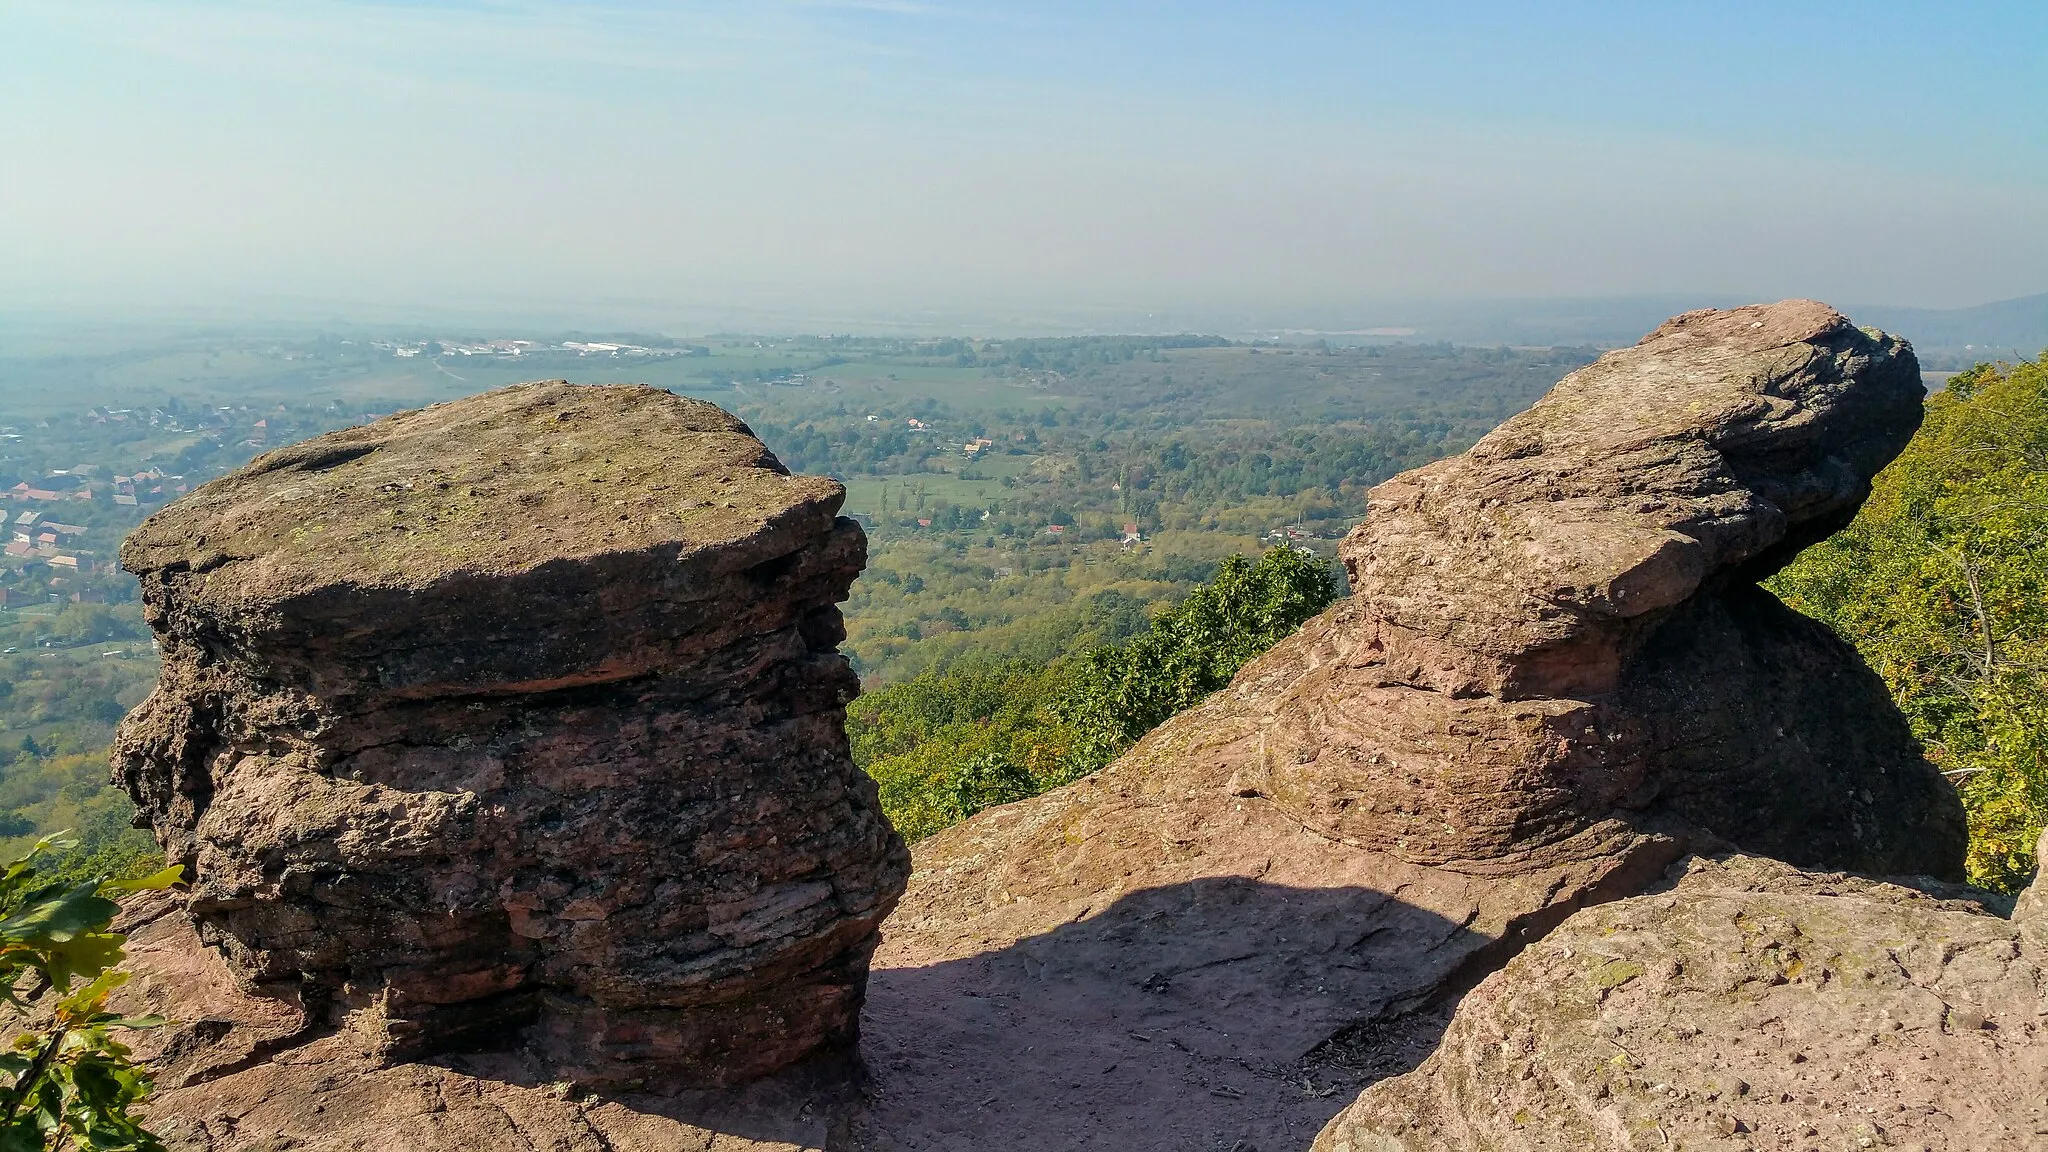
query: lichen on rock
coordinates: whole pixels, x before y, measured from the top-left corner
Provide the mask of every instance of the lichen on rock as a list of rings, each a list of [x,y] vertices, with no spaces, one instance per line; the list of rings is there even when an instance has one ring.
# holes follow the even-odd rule
[[[1738,857],[1687,860],[1664,890],[1580,912],[1463,998],[1439,1048],[1417,1070],[1372,1086],[1321,1133],[1315,1152],[1462,1152],[1469,1149],[1621,1151],[1647,1148],[1921,1148],[1947,1152],[2042,1147],[2048,1055],[2041,1019],[2048,953],[1977,894],[1936,884],[1914,888],[1847,875],[1800,872],[1772,860]]]
[[[193,882],[188,911],[245,981],[302,1004],[310,1026],[345,1026],[396,1057],[528,1038],[571,1079],[598,1084],[656,1076],[684,1084],[738,1081],[853,1041],[875,932],[903,886],[908,857],[848,754],[842,715],[858,684],[836,646],[844,634],[837,607],[865,559],[859,526],[836,515],[844,490],[831,480],[790,475],[740,421],[710,405],[644,387],[578,387],[559,382],[522,385],[391,417],[266,455],[151,517],[123,547],[164,652],[160,686],[120,729],[115,772]]]

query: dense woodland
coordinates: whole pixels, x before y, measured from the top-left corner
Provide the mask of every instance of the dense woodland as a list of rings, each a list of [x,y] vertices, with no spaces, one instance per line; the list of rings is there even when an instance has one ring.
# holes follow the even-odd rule
[[[1226,684],[1245,663],[1291,633],[1335,599],[1338,584],[1327,563],[1284,545],[1268,551],[1255,562],[1238,555],[1225,560],[1214,579],[1155,617],[1128,639],[1048,661],[983,657],[862,695],[848,712],[855,761],[876,779],[884,808],[906,839],[919,840],[991,805],[1035,795],[1104,767],[1152,728]]]
[[[703,397],[739,413],[793,469],[837,476],[871,539],[870,564],[847,603],[848,653],[869,690],[850,711],[852,743],[906,836],[919,839],[985,806],[1050,788],[1094,769],[1341,593],[1331,561],[1336,540],[1365,513],[1365,490],[1395,472],[1459,450],[1593,355],[1593,350],[1241,344],[1204,336],[1019,340],[609,336],[650,350],[637,356],[462,356],[423,338],[409,358],[383,342],[330,335],[258,340],[205,337],[110,351],[0,355],[0,489],[21,483],[87,491],[47,510],[82,533],[65,544],[79,568],[11,556],[0,575],[0,846],[20,852],[34,835],[68,826],[84,841],[66,866],[147,865],[147,837],[127,827],[127,800],[105,785],[104,750],[117,718],[149,691],[156,661],[128,578],[113,564],[120,537],[153,507],[268,448],[392,411],[529,378],[646,382]],[[2048,364],[1963,372],[1931,400],[1927,425],[1850,530],[1807,554],[1773,584],[1782,597],[1841,630],[1881,673],[1972,811],[1974,880],[2008,891],[2032,869],[2032,837],[2048,811],[2043,725],[2048,722],[2048,590],[2041,585],[2048,518]],[[111,502],[111,480],[146,470],[161,474],[161,492],[127,506]]]
[[[1789,604],[1830,624],[1855,645],[1887,684],[1933,760],[1960,789],[1971,821],[1970,879],[1992,889],[2013,893],[2033,874],[2035,840],[2048,818],[2048,354],[2031,363],[1979,366],[1955,376],[1929,400],[1925,425],[1908,448],[1877,480],[1872,496],[1851,527],[1805,553],[1772,584]]]

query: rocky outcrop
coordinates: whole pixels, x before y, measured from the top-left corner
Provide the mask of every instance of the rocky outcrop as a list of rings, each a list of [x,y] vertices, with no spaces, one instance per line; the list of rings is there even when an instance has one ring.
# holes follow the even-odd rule
[[[1240,778],[1311,828],[1418,863],[1537,862],[1611,853],[1620,841],[1652,831],[1709,835],[1800,864],[1960,878],[1965,829],[1955,793],[1929,766],[1882,686],[1847,645],[1753,586],[1805,546],[1847,523],[1879,470],[1917,429],[1923,392],[1911,348],[1888,336],[1866,333],[1817,302],[1687,314],[1571,376],[1463,454],[1396,477],[1371,492],[1369,516],[1341,546],[1355,596],[1277,659],[1313,665],[1276,700]]]
[[[765,492],[827,486],[744,471],[750,496],[692,479],[676,491],[730,531],[673,526],[656,546],[630,534],[668,498],[626,493],[615,528],[598,500],[567,538],[621,540],[523,569],[492,549],[505,518],[468,513],[473,488],[505,507],[484,471],[436,489],[424,463],[408,470],[421,499],[329,518],[299,494],[343,448],[288,457],[240,498],[214,500],[222,530],[147,533],[134,547],[168,632],[166,691],[125,732],[123,767],[174,850],[199,864],[201,926],[242,970],[305,989],[312,1002],[437,1034],[536,994],[545,1018],[519,1052],[401,1065],[285,1039],[254,998],[214,1007],[221,1023],[165,1040],[172,1087],[155,1107],[199,1148],[403,1146],[577,1148],[1304,1148],[1364,1083],[1416,1066],[1458,997],[1504,965],[1546,963],[1545,934],[1629,907],[1681,918],[1710,901],[1853,900],[1874,919],[1939,915],[1967,957],[2016,937],[2001,919],[1844,877],[1803,880],[1779,864],[1694,865],[1669,906],[1628,903],[1689,854],[1742,850],[1818,867],[1953,877],[1964,846],[1960,807],[1855,653],[1754,586],[1795,551],[1843,522],[1919,421],[1919,373],[1909,348],[1807,301],[1685,316],[1575,375],[1466,455],[1390,480],[1343,550],[1357,592],[1096,775],[1042,797],[989,810],[918,845],[914,872],[872,958],[857,1095],[813,1064],[674,1103],[624,1091],[589,1097],[548,1086],[548,1044],[579,1052],[578,1011],[672,1027],[667,1005],[630,1004],[627,989],[699,988],[694,960],[652,963],[698,945],[740,1004],[846,1004],[805,990],[846,987],[803,941],[858,959],[899,859],[870,834],[871,792],[845,782],[836,703],[803,713],[797,689],[828,657],[833,622],[775,605],[831,605],[834,530],[781,533]],[[621,746],[666,748],[670,723],[739,723],[721,764],[749,765],[681,805],[697,850],[660,848],[630,793],[653,786]],[[583,875],[612,876],[649,851],[688,880],[582,918]],[[441,973],[497,971],[467,945],[499,915],[520,982],[458,1000]],[[552,615],[513,612],[594,571],[625,572],[571,633]],[[1649,936],[1644,957],[1601,970],[1611,999],[1666,978]],[[449,425],[437,441],[525,459],[527,438]],[[725,877],[792,859],[803,843],[813,871],[738,884],[758,904],[729,904]],[[691,615],[683,593],[652,593],[670,568],[634,548],[671,557],[719,607]],[[1326,1136],[1389,1152],[1414,1135],[1370,1120]],[[361,543],[335,553],[324,533],[378,522],[403,555]],[[809,925],[756,946],[719,933],[788,914]],[[388,909],[447,893],[450,918],[384,924]],[[364,939],[356,958],[297,916],[311,906]],[[179,1019],[186,976],[130,990]],[[152,972],[192,952],[165,917]],[[393,741],[420,767],[407,785],[374,757]],[[541,497],[589,477],[538,462]],[[331,1099],[348,1115],[321,1122],[278,1102]],[[490,847],[547,843],[550,872]],[[1720,920],[1668,926],[1733,947]],[[742,546],[757,534],[815,542],[772,552]],[[433,525],[435,547],[415,550],[398,526]],[[601,757],[546,755],[551,732]],[[743,793],[742,784],[813,771],[796,785]],[[445,629],[418,607],[445,585]],[[628,764],[615,787],[580,766]],[[584,811],[619,812],[614,824],[560,822]],[[259,802],[239,782],[284,781]],[[479,635],[492,657],[455,662]],[[403,956],[436,956],[433,981]]]
[[[902,889],[908,858],[847,752],[842,711],[858,684],[838,651],[841,601],[865,557],[860,528],[836,515],[844,490],[827,479],[791,476],[740,422],[712,406],[643,387],[575,387],[559,382],[519,386],[392,417],[269,454],[152,516],[123,547],[164,652],[160,687],[121,727],[114,764],[172,859],[188,866],[190,915],[243,981],[298,1006],[309,1030],[342,1025],[390,1059],[525,1040],[567,1081],[709,1084],[742,1080],[852,1042],[877,927]]]
[[[1910,348],[1808,301],[1684,316],[1573,376],[1465,455],[1405,474],[1373,490],[1369,516],[1342,546],[1356,592],[1245,669],[1228,688],[1158,728],[1111,768],[1059,792],[985,813],[918,845],[915,874],[879,952],[871,1018],[914,1021],[870,1036],[871,1053],[908,1034],[943,1063],[891,1058],[875,1075],[892,1096],[950,1099],[949,1069],[1015,1062],[1018,1033],[1066,1067],[1152,1068],[1160,1035],[1191,1056],[1178,1083],[1135,1076],[1100,1099],[1027,1089],[1034,1124],[1081,1143],[1113,1112],[1125,1147],[1301,1143],[1333,1069],[1321,1059],[1451,996],[1582,907],[1640,892],[1686,851],[1731,844],[1828,867],[1957,875],[1965,836],[1955,793],[1925,760],[1880,684],[1840,639],[1782,607],[1753,583],[1853,514],[1872,478],[1918,427],[1922,389]],[[1005,1139],[1000,1117],[959,1112],[959,1146]]]
[[[2026,930],[2032,920],[2008,921],[1961,892],[1919,890],[1842,875],[1811,874],[1755,857],[1688,861],[1665,890],[1581,912],[1466,995],[1435,1053],[1417,1070],[1372,1087],[1319,1136],[1315,1152],[1462,1152],[1466,1150],[1805,1149],[1914,1148],[1939,1152],[2048,1148],[2048,999],[2048,951]]]
[[[150,893],[131,901],[117,927],[128,934],[132,982],[115,994],[126,1010],[160,1012],[174,1023],[128,1035],[157,1082],[146,1121],[173,1152],[669,1152],[781,1152],[844,1146],[847,1111],[858,1096],[850,1058],[827,1055],[734,1088],[684,1089],[657,1081],[647,1091],[625,1088],[600,1095],[558,1078],[555,1063],[535,1048],[445,1055],[423,1062],[392,1063],[349,1032],[309,1033],[295,1009],[276,999],[243,991],[224,956],[200,943],[178,900]]]

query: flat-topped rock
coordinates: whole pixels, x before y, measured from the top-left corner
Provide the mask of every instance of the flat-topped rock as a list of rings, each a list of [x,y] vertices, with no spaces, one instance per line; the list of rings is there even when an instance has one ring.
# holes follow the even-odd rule
[[[832,479],[791,475],[739,419],[709,403],[637,386],[578,386],[554,381],[519,385],[378,420],[271,452],[152,516],[123,543],[122,565],[139,575],[183,569],[214,576],[209,585],[252,606],[271,606],[336,586],[425,590],[453,577],[524,575],[555,562],[654,550],[679,560],[736,549],[776,551],[775,537],[828,528],[844,493]]]
[[[673,661],[679,651],[714,651],[734,636],[769,629],[790,604],[771,593],[786,567],[829,552],[831,567],[860,570],[863,546],[857,530],[835,522],[845,491],[830,479],[790,475],[740,421],[712,405],[643,387],[586,386],[527,384],[388,418],[269,453],[152,515],[125,543],[121,560],[152,591],[144,606],[169,633],[211,632],[223,648],[317,684],[324,694],[388,693],[421,696],[628,679]]]
[[[194,880],[189,912],[246,981],[303,1006],[308,1028],[345,1024],[400,1054],[523,1040],[569,1078],[596,1083],[653,1076],[684,1083],[733,1082],[852,1041],[875,928],[901,891],[908,858],[846,750],[842,710],[859,686],[836,646],[844,632],[837,608],[865,559],[859,526],[836,515],[844,490],[831,480],[791,476],[739,421],[709,405],[645,387],[584,387],[527,384],[393,417],[269,454],[151,517],[124,548],[164,651],[161,684],[121,727],[114,764],[170,855]]]

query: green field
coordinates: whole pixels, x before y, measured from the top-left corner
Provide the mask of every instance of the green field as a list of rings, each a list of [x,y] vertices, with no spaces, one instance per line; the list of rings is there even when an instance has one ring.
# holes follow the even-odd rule
[[[847,477],[848,496],[844,509],[848,514],[870,515],[886,520],[892,512],[912,515],[936,503],[956,504],[981,509],[1001,507],[1008,492],[1001,481],[1006,477],[1014,481],[1028,473],[1037,456],[999,457],[963,468],[966,477],[957,472],[922,472],[880,477],[860,475]]]

